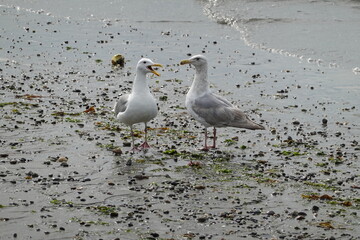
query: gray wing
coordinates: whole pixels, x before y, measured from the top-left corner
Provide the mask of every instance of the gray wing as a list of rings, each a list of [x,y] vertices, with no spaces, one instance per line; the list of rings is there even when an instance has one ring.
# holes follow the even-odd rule
[[[212,93],[208,93],[199,98],[197,98],[195,102],[199,105],[206,108],[221,107],[233,107],[233,106],[229,101],[222,97],[218,95]]]
[[[247,115],[235,107],[229,102],[225,99],[215,94],[209,93],[195,100],[192,109],[198,116],[202,118],[209,124],[216,127],[225,127],[229,126],[242,128],[255,129],[261,129],[261,126],[251,121],[247,116]]]
[[[233,107],[232,104],[225,99],[217,95],[210,93],[208,93],[196,99],[192,105],[192,109],[197,115],[203,119],[209,124],[213,126],[225,126],[228,121],[233,118],[232,114],[227,109]]]
[[[122,95],[116,103],[113,110],[115,114],[116,117],[119,114],[117,113],[124,112],[126,110],[128,102],[128,99],[130,94],[124,94],[126,95]]]

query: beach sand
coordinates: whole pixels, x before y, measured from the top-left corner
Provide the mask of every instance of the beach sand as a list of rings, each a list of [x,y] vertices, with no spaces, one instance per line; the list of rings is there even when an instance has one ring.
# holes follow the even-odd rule
[[[228,25],[216,23],[201,14],[203,5],[196,1],[185,1],[179,6],[173,1],[158,1],[146,3],[142,1],[124,1],[100,3],[94,1],[70,6],[60,6],[47,2],[8,1],[1,6],[0,62],[1,102],[0,203],[0,239],[266,239],[356,239],[359,235],[359,135],[358,90],[355,77],[343,83],[338,80],[347,75],[339,69],[333,69],[302,62],[298,59],[251,48],[245,45],[241,37]],[[179,65],[179,61],[195,54],[205,54],[209,60],[209,76],[213,91],[225,97],[244,111],[255,121],[265,126],[266,131],[252,131],[230,128],[218,130],[218,149],[207,152],[199,151],[203,143],[203,127],[188,116],[184,107],[185,96],[194,74],[194,69]],[[142,56],[164,65],[160,77],[149,76],[149,83],[159,105],[159,116],[149,123],[150,151],[131,154],[129,128],[117,122],[111,111],[118,95],[130,91],[136,64]],[[116,54],[123,54],[126,60],[124,69],[111,67],[110,58]],[[136,125],[137,143],[143,138],[142,125]]]

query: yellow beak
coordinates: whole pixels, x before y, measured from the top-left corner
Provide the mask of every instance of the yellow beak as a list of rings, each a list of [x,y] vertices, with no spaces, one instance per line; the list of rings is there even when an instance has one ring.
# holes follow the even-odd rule
[[[156,71],[151,68],[154,67],[164,67],[160,64],[157,63],[153,64],[152,65],[148,67],[150,71],[154,74],[158,76],[160,76],[160,74]]]
[[[190,64],[191,63],[190,60],[182,60],[180,63],[180,65]]]

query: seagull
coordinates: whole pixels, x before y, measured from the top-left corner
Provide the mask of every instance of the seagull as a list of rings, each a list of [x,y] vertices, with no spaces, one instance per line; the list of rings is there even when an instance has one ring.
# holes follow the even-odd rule
[[[188,113],[205,127],[205,144],[202,150],[207,151],[211,148],[216,148],[216,127],[232,127],[249,129],[254,130],[264,130],[265,128],[261,125],[254,122],[244,113],[224,98],[215,94],[210,91],[207,74],[208,70],[208,65],[206,57],[202,55],[196,55],[188,59],[180,61],[180,65],[190,64],[194,66],[196,73],[190,89],[187,94],[185,103]],[[207,146],[207,128],[213,127],[213,146]]]
[[[145,135],[144,142],[139,146],[141,150],[142,149],[150,148],[150,146],[147,142],[147,124],[150,120],[154,119],[157,115],[158,111],[157,105],[155,99],[151,93],[147,82],[146,75],[148,73],[152,73],[158,76],[161,76],[158,72],[153,69],[153,67],[162,67],[162,65],[154,62],[147,58],[142,58],[137,64],[136,70],[136,74],[131,93],[129,94],[122,95],[116,103],[113,110],[118,121],[130,126],[132,140],[133,152],[138,149],[135,147],[134,142],[133,124],[144,122],[145,126]]]

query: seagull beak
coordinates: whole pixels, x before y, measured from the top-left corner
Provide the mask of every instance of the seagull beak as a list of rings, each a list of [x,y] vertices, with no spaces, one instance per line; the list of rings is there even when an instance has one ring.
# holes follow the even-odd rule
[[[191,63],[190,60],[182,60],[180,63],[180,65],[190,64]]]
[[[160,64],[156,63],[154,64],[153,64],[149,66],[148,67],[149,70],[154,74],[158,76],[160,76],[160,74],[151,67],[164,67]]]

